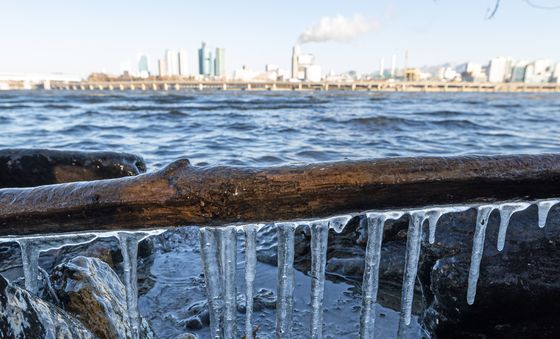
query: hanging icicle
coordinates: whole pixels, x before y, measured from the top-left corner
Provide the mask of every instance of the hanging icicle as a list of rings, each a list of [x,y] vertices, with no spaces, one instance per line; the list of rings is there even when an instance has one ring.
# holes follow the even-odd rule
[[[244,226],[245,238],[245,275],[246,291],[245,295],[246,301],[246,313],[245,336],[246,339],[253,339],[253,323],[252,325],[253,317],[253,288],[256,272],[256,245],[257,225],[248,225]]]
[[[222,325],[222,313],[224,307],[221,290],[221,275],[219,261],[219,250],[218,246],[217,233],[216,229],[210,228],[201,228],[200,233],[201,257],[205,280],[209,310],[211,338],[223,338]]]
[[[222,288],[224,301],[224,319],[223,324],[224,328],[223,333],[225,338],[237,338],[236,313],[237,313],[236,296],[237,298],[236,283],[237,245],[237,236],[235,227],[226,227],[221,229],[220,230],[220,250],[222,261],[221,266],[222,268],[223,284]]]
[[[465,206],[447,206],[449,207],[444,207],[431,209],[427,210],[426,215],[428,220],[429,230],[429,235],[428,240],[430,244],[433,244],[435,241],[436,230],[439,219],[444,215],[449,213],[462,212],[467,210],[471,207]]]
[[[278,246],[278,279],[276,315],[276,338],[291,338],[293,307],[294,273],[293,263],[294,261],[294,239],[295,223],[277,223]]]
[[[403,283],[401,301],[401,311],[399,319],[398,337],[403,339],[406,329],[411,321],[411,317],[415,284],[419,258],[420,254],[422,237],[422,225],[426,218],[426,211],[421,210],[410,212],[410,218],[407,236],[407,243],[405,263],[405,269],[403,279]]]
[[[323,299],[325,279],[326,256],[327,251],[329,227],[331,223],[329,220],[318,220],[310,224],[311,238],[311,309],[311,333],[310,337],[314,339],[318,339],[323,337],[322,331],[323,323]]]
[[[502,251],[504,247],[507,231],[510,221],[512,215],[517,212],[527,209],[531,205],[528,203],[506,203],[498,206],[500,214],[500,223],[497,243],[497,247],[498,251]]]
[[[547,220],[548,214],[551,208],[555,205],[560,202],[560,200],[559,200],[553,199],[555,200],[545,200],[537,202],[538,212],[538,226],[543,229],[545,225]]]
[[[21,250],[22,262],[22,266],[24,275],[25,285],[25,289],[31,293],[37,296],[38,290],[38,275],[39,271],[38,266],[39,251],[35,244],[31,240],[21,239],[17,241],[20,246]]]
[[[381,248],[385,221],[389,219],[399,219],[405,213],[401,212],[389,212],[385,213],[367,213],[367,243],[365,257],[365,263],[362,288],[362,308],[360,318],[360,330],[359,337],[362,339],[374,338],[375,316],[375,305],[377,301],[377,296],[379,281],[379,268],[381,253]]]
[[[467,302],[470,306],[474,303],[481,259],[483,254],[485,235],[489,217],[495,206],[489,205],[478,206],[476,226],[473,241],[470,270],[469,271],[467,293]]]
[[[137,262],[138,240],[136,235],[123,232],[118,234],[118,237],[121,251],[123,258],[124,282],[126,293],[126,298],[128,315],[128,319],[132,332],[131,337],[134,339],[139,339],[139,318],[137,300],[138,296],[137,283]]]
[[[138,309],[137,265],[137,255],[139,242],[152,235],[162,234],[165,230],[150,230],[152,231],[130,232],[116,232],[117,237],[123,258],[124,284],[125,286],[128,318],[132,333],[131,336],[134,339],[138,339],[140,335],[140,317]],[[113,233],[107,233],[99,235],[100,237],[104,237],[115,234]]]

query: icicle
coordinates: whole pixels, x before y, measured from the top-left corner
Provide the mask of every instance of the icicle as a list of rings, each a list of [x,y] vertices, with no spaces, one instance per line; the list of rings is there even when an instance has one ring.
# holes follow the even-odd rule
[[[410,218],[407,236],[407,242],[405,264],[405,269],[403,279],[403,284],[401,302],[401,311],[399,320],[398,337],[401,338],[405,335],[406,327],[411,323],[411,317],[415,284],[419,258],[420,254],[422,237],[422,225],[426,218],[426,211],[420,210],[422,211],[414,211],[410,212]]]
[[[278,278],[276,314],[276,338],[291,338],[293,306],[294,274],[293,261],[294,263],[294,236],[295,224],[291,223],[277,223],[278,245]]]
[[[223,283],[224,315],[224,319],[223,324],[224,328],[223,332],[224,338],[237,338],[236,313],[237,312],[236,301],[237,294],[236,291],[237,237],[235,227],[226,227],[219,230],[220,232],[220,256],[222,261],[221,266],[222,267]]]
[[[139,319],[138,308],[137,271],[137,262],[138,238],[134,233],[118,232],[118,238],[120,247],[123,258],[124,278],[124,282],[126,293],[126,298],[129,323],[131,327],[131,337],[135,339],[139,338]]]
[[[311,305],[312,309],[311,316],[311,338],[317,339],[323,337],[322,333],[323,319],[323,307],[322,309],[325,278],[326,257],[327,251],[329,227],[333,222],[332,218],[331,220],[321,220],[311,223],[310,227],[311,233]],[[348,222],[349,218],[345,220],[344,225]]]
[[[508,226],[512,215],[517,212],[527,209],[531,205],[528,203],[506,203],[499,206],[498,208],[500,212],[500,222],[497,246],[498,251],[502,251],[504,247],[505,243],[506,235]]]
[[[436,230],[437,223],[444,212],[442,209],[434,209],[436,210],[431,210],[427,212],[429,229],[429,243],[432,244],[435,242],[435,238]]]
[[[437,224],[442,215],[449,213],[458,212],[462,212],[467,210],[471,207],[467,206],[453,206],[451,207],[443,207],[439,208],[431,209],[426,212],[429,228],[429,243],[432,244],[435,242],[435,236],[436,232]]]
[[[556,204],[560,202],[560,200],[543,200],[545,201],[540,201],[537,203],[538,211],[538,224],[540,228],[544,228],[550,209]]]
[[[362,288],[362,308],[360,318],[360,332],[359,337],[362,339],[374,338],[375,312],[375,306],[377,299],[377,295],[379,280],[379,266],[381,254],[381,248],[383,236],[384,224],[387,219],[398,219],[404,214],[401,212],[390,212],[388,213],[369,213],[366,215],[368,224],[367,229],[367,244],[365,256],[366,263],[365,264]]]
[[[39,250],[31,240],[23,239],[16,240],[21,247],[22,262],[23,274],[24,272],[25,286],[26,290],[35,295],[37,295],[38,291],[38,277],[39,271],[38,266]]]
[[[248,225],[244,226],[245,236],[245,269],[246,295],[246,313],[245,336],[246,339],[253,339],[253,327],[252,323],[253,313],[253,288],[256,272],[256,245],[257,225]]]
[[[140,318],[138,308],[137,266],[137,255],[139,242],[150,236],[163,233],[166,230],[148,230],[150,231],[130,232],[108,232],[104,234],[97,234],[98,237],[116,236],[119,241],[120,250],[123,257],[124,285],[125,285],[127,307],[128,317],[132,332],[131,337],[135,339],[139,338],[140,332]]]
[[[352,215],[342,215],[340,216],[336,216],[329,219],[329,228],[333,229],[336,233],[340,234],[344,229],[345,227],[352,218]]]
[[[478,207],[477,219],[475,231],[473,239],[471,262],[468,279],[467,298],[468,305],[473,305],[475,299],[477,283],[479,275],[479,269],[484,247],[485,233],[489,217],[495,207],[491,205],[484,205]]]
[[[214,338],[222,338],[222,321],[223,301],[221,293],[221,275],[219,263],[219,251],[216,230],[211,228],[202,228],[200,232],[201,258],[204,272],[209,310],[211,337]]]

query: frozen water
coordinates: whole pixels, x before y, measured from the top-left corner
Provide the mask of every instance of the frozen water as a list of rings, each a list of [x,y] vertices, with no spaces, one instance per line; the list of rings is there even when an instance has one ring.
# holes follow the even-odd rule
[[[223,338],[222,325],[222,313],[224,305],[221,290],[221,274],[219,260],[219,252],[217,234],[217,230],[213,228],[201,228],[200,233],[201,259],[206,283],[207,298],[209,307],[210,326],[211,338]]]
[[[531,205],[528,203],[521,202],[519,203],[507,203],[499,205],[498,207],[500,214],[500,222],[497,246],[498,251],[502,251],[504,247],[508,225],[509,225],[511,217],[514,213],[527,209]]]
[[[325,279],[326,258],[328,241],[329,226],[332,222],[332,218],[330,223],[329,220],[320,220],[310,224],[311,236],[311,270],[310,274],[311,278],[311,306],[312,310],[311,315],[311,332],[310,337],[314,339],[318,339],[323,337],[323,299]],[[347,219],[343,223],[345,226],[349,219]]]
[[[484,246],[485,234],[488,222],[488,219],[491,213],[496,207],[492,205],[483,205],[478,207],[476,226],[473,241],[470,270],[469,271],[467,293],[467,301],[469,305],[473,304],[475,299],[477,282],[478,281],[480,264],[482,257]]]
[[[226,227],[219,230],[220,234],[220,250],[222,261],[223,292],[224,306],[224,319],[223,323],[224,329],[224,338],[237,338],[236,314],[237,310],[236,300],[237,296],[236,284],[237,242],[236,229],[233,227]]]
[[[555,205],[560,202],[560,200],[555,199],[553,200],[545,200],[537,202],[538,212],[538,224],[541,229],[545,226],[548,214],[551,208]]]
[[[374,337],[375,319],[375,305],[377,301],[377,296],[379,281],[379,266],[381,254],[381,248],[383,236],[384,224],[387,219],[398,219],[404,214],[401,212],[389,212],[385,213],[369,213],[366,215],[367,219],[367,231],[368,237],[365,258],[365,264],[362,288],[362,308],[360,316],[360,338],[365,339]]]
[[[256,243],[257,225],[247,225],[244,227],[245,233],[245,277],[246,291],[245,295],[246,305],[246,314],[245,337],[247,339],[253,339],[253,297],[254,283],[256,272]]]
[[[294,275],[294,270],[293,266],[294,258],[294,238],[295,224],[291,223],[277,223],[278,248],[278,279],[276,317],[276,336],[279,338],[291,338],[293,307]]]
[[[422,235],[422,225],[426,218],[426,210],[411,211],[407,237],[407,243],[405,263],[405,269],[403,278],[403,282],[401,302],[401,311],[397,336],[400,338],[404,337],[407,328],[410,324],[415,283],[421,247]]]

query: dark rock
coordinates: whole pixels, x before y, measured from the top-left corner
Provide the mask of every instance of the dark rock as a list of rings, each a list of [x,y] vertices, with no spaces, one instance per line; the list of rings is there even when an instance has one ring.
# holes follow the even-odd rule
[[[86,329],[82,323],[71,315],[57,307],[32,295],[23,289],[10,285],[6,279],[0,275],[0,338],[62,338],[95,338],[88,329]]]
[[[560,269],[560,259],[560,209],[553,209],[549,216],[547,226],[541,230],[537,225],[537,210],[533,205],[527,210],[514,214],[508,229],[505,248],[499,253],[496,248],[499,219],[499,214],[495,210],[489,219],[475,302],[472,306],[466,303],[467,282],[472,248],[472,238],[475,226],[476,211],[472,209],[465,213],[443,216],[438,226],[435,245],[424,244],[421,266],[418,277],[421,282],[425,301],[429,306],[422,315],[423,326],[437,337],[445,338],[556,338],[560,336]]]
[[[86,181],[115,178],[140,174],[146,172],[146,165],[143,159],[136,155],[126,153],[106,152],[63,151],[40,149],[5,149],[0,151],[0,188],[28,187],[78,181]]]
[[[76,315],[92,333],[101,338],[129,338],[131,334],[131,329],[128,323],[125,288],[114,271],[105,263],[98,259],[79,256],[55,268],[51,275],[52,284],[60,302],[62,308]],[[140,338],[152,338],[156,337],[146,321],[142,318],[140,332]]]

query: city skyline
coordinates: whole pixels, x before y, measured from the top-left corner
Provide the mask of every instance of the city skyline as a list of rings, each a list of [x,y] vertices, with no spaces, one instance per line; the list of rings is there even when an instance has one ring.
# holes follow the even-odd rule
[[[92,72],[104,71],[115,74],[119,72],[119,63],[141,52],[155,59],[166,49],[186,49],[190,72],[194,73],[200,41],[212,41],[212,45],[227,49],[228,72],[245,66],[260,71],[267,64],[275,64],[284,69],[290,69],[291,47],[299,41],[304,44],[301,49],[315,56],[316,63],[321,65],[324,72],[342,72],[354,70],[360,73],[370,73],[379,68],[379,61],[383,56],[388,64],[395,53],[402,68],[404,51],[409,51],[409,66],[415,67],[453,62],[458,63],[469,61],[483,63],[496,55],[507,55],[517,59],[549,58],[555,61],[560,60],[560,46],[554,42],[560,27],[557,18],[560,12],[535,9],[522,1],[503,3],[493,20],[485,19],[488,3],[458,4],[447,1],[382,1],[375,4],[365,4],[359,1],[324,4],[316,1],[305,3],[264,4],[254,1],[248,1],[236,6],[223,2],[215,9],[200,3],[185,4],[178,1],[167,1],[157,4],[138,4],[126,1],[118,4],[101,1],[95,4],[77,4],[67,1],[59,1],[53,4],[32,1],[24,10],[15,4],[0,4],[0,30],[10,33],[0,35],[0,72],[61,72],[85,76]]]

